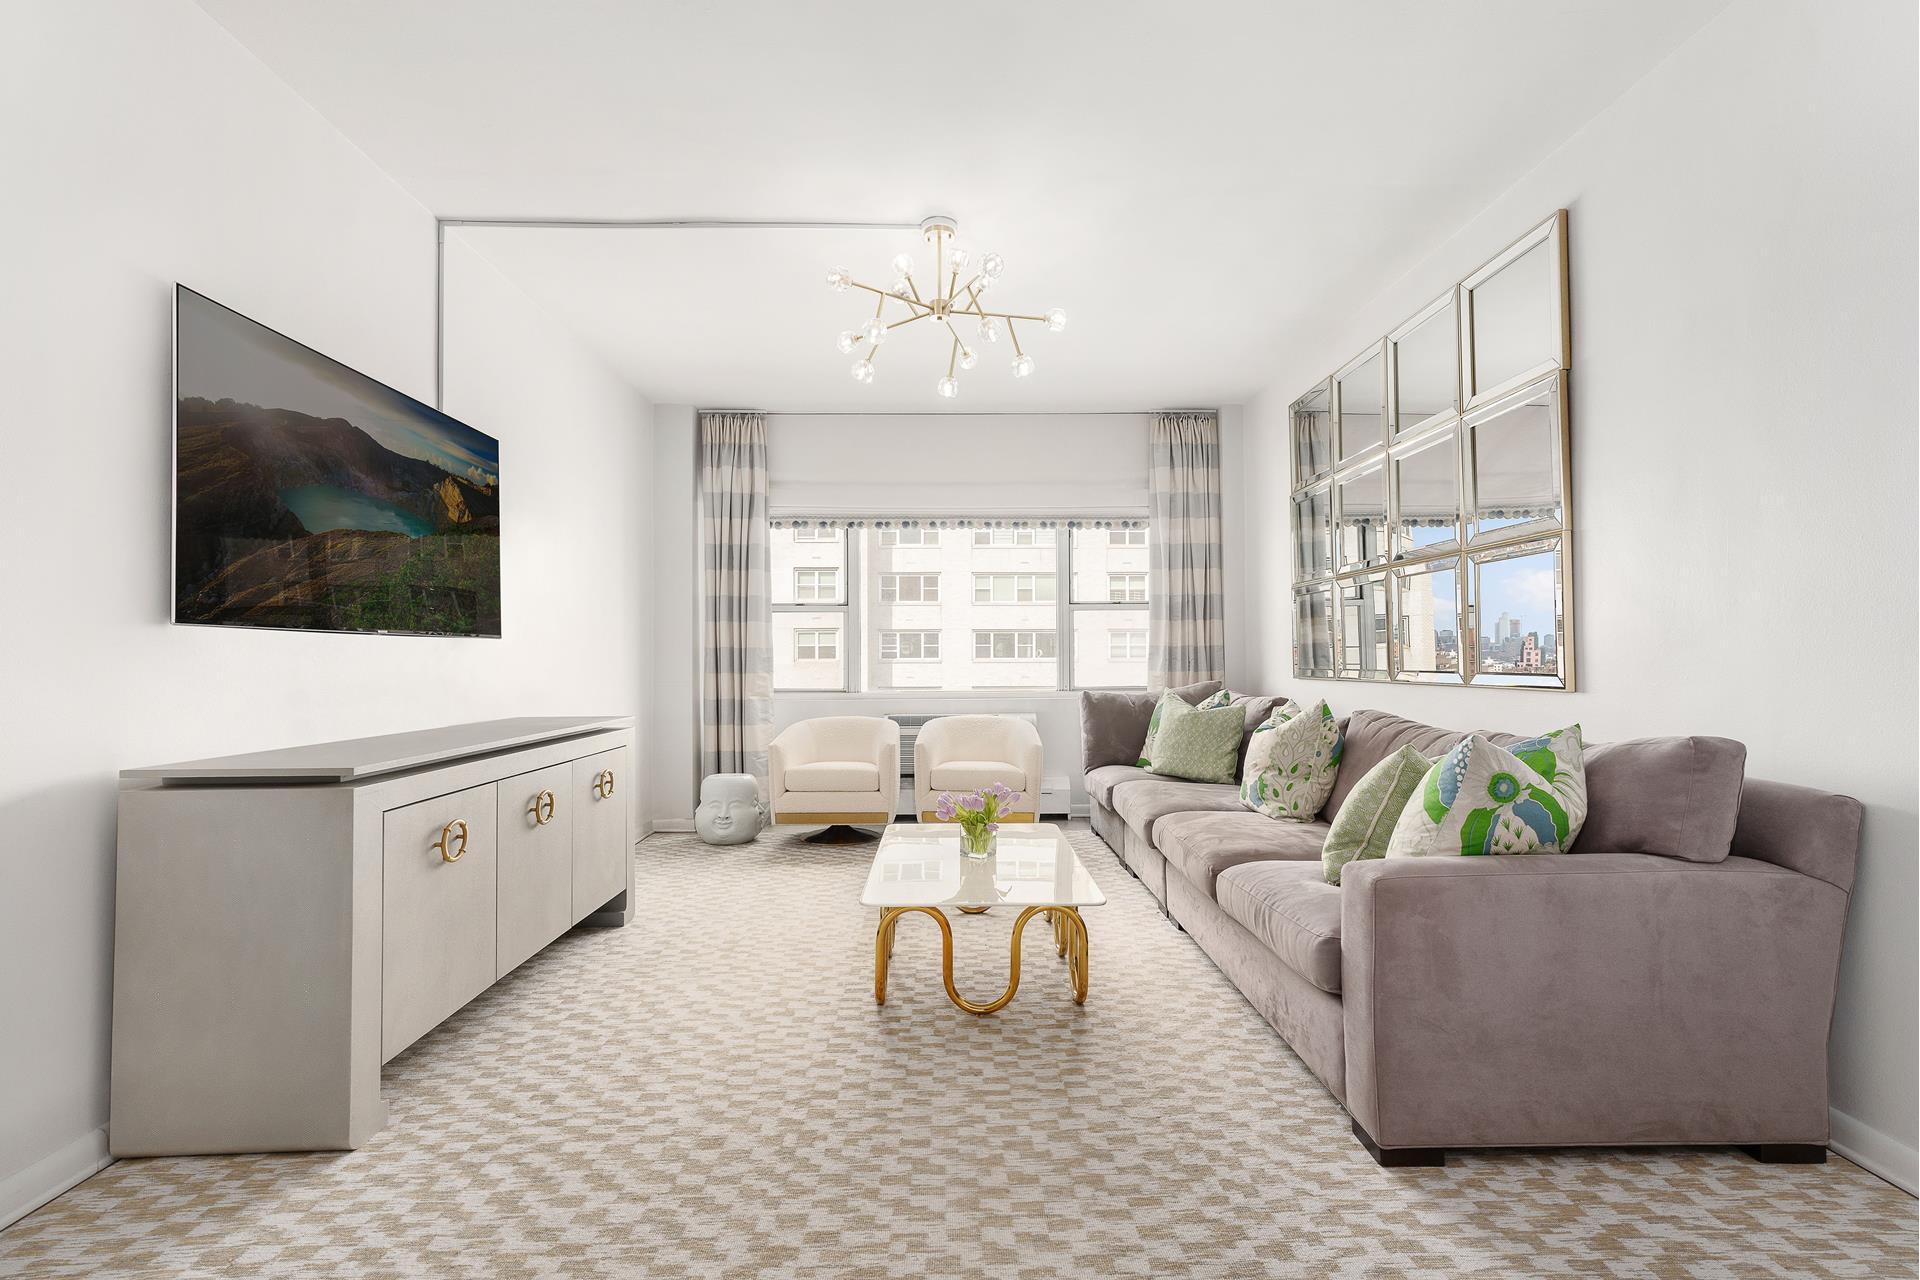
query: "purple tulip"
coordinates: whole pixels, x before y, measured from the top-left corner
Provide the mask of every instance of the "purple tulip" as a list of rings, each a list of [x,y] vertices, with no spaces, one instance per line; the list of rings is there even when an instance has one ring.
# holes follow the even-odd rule
[[[941,822],[950,822],[954,819],[956,812],[955,799],[951,793],[943,792],[938,799],[935,809],[935,815]]]

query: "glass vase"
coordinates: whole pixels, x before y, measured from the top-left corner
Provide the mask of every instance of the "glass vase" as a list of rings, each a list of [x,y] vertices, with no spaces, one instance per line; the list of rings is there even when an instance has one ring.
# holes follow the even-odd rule
[[[977,859],[986,859],[995,853],[998,833],[983,825],[977,828],[961,827],[961,850],[965,856]]]

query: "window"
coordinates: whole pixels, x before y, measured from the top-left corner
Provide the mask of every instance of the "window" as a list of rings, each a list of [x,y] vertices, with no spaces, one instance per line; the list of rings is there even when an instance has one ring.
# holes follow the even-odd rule
[[[1147,684],[1147,584],[1149,580],[1148,529],[1074,529],[1071,533],[1070,579],[1071,665],[1073,684],[1080,688],[1141,688]]]
[[[839,531],[832,528],[816,526],[804,526],[791,529],[791,540],[798,543],[826,543],[837,542],[839,538]]]
[[[1114,603],[1144,603],[1147,599],[1146,574],[1108,574],[1108,600]]]
[[[794,598],[800,601],[837,601],[839,593],[837,568],[795,568],[794,573]]]
[[[940,576],[936,574],[884,574],[880,576],[879,597],[882,602],[893,603],[927,603],[938,602],[940,598]]]
[[[916,528],[892,528],[877,530],[877,545],[881,547],[910,546],[939,546],[939,530]]]
[[[1145,661],[1147,654],[1147,633],[1144,628],[1108,631],[1109,659],[1115,662]]]
[[[1134,529],[1113,529],[1107,531],[1107,543],[1109,547],[1133,547],[1144,548],[1147,544],[1148,531],[1142,527]]]
[[[879,658],[884,661],[937,661],[940,657],[940,633],[936,631],[881,631],[879,639]]]
[[[838,631],[823,629],[803,629],[794,631],[794,653],[796,661],[834,660],[838,658]]]
[[[1054,530],[1048,529],[1019,528],[993,528],[972,530],[972,539],[974,547],[1011,547],[1053,546],[1055,542]]]
[[[1055,631],[974,631],[974,656],[976,661],[1002,661],[1051,660],[1057,656]]]
[[[1053,574],[974,574],[974,604],[1042,603],[1055,601],[1055,580]]]

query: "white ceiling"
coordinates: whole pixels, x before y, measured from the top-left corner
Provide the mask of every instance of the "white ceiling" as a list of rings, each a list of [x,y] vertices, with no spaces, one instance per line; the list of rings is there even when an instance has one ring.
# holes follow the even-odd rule
[[[1016,382],[1005,343],[989,348],[953,403],[933,396],[948,348],[928,333],[905,330],[882,348],[873,385],[855,385],[832,340],[863,317],[862,295],[832,295],[821,280],[831,264],[885,286],[894,253],[929,254],[915,232],[464,229],[457,233],[579,332],[654,401],[796,410],[1138,409],[1238,402],[1266,383],[1278,336],[1383,288],[1698,28],[1726,0],[1295,0],[833,5],[817,1],[652,3],[606,0],[199,0],[203,7],[438,215],[916,222],[932,211],[956,215],[964,244],[1001,251],[1009,265],[993,301],[1010,310],[1067,309],[1068,330],[1023,337],[1038,371]]]

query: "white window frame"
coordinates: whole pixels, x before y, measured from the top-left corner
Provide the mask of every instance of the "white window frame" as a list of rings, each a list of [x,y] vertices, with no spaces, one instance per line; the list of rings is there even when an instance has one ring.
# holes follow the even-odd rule
[[[795,662],[808,661],[830,661],[839,659],[839,633],[832,628],[815,627],[796,629],[793,633]],[[801,653],[803,647],[811,647],[815,651],[811,655]],[[820,652],[824,648],[832,652]]]
[[[1108,573],[1108,602],[1119,604],[1148,604],[1148,574],[1144,572],[1123,571]],[[1133,595],[1134,588],[1133,584],[1137,579],[1139,595]]]
[[[807,526],[791,526],[790,531],[794,542],[821,543],[829,543],[837,541],[840,531],[831,527]]]
[[[793,597],[798,604],[838,604],[840,593],[839,566],[795,566]],[[810,589],[802,584],[810,576],[814,581]]]

